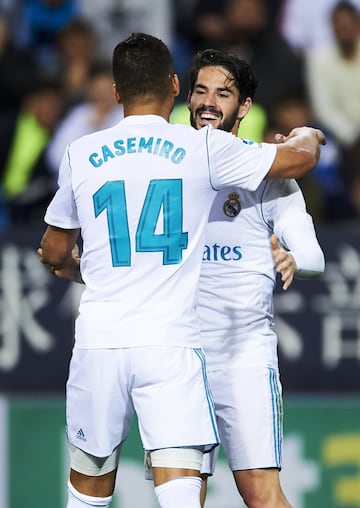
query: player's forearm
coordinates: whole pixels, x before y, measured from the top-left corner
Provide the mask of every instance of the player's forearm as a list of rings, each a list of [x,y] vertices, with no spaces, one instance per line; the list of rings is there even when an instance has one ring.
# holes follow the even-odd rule
[[[295,277],[300,278],[312,278],[320,276],[325,271],[325,260],[323,252],[319,244],[314,230],[312,226],[304,224],[305,225],[294,225],[294,227],[289,227],[284,233],[283,237],[289,250],[295,259],[297,269],[295,273]]]
[[[267,176],[269,178],[300,178],[314,169],[320,157],[320,144],[326,144],[326,139],[321,130],[305,127],[300,127],[292,130],[287,137],[278,134],[278,138],[279,143],[277,147],[277,152],[272,166]]]
[[[47,264],[52,267],[59,270],[69,267],[69,264],[72,263],[72,251],[76,243],[78,236],[78,230],[65,230],[51,226],[48,226],[40,242],[41,252],[41,259],[42,263]]]

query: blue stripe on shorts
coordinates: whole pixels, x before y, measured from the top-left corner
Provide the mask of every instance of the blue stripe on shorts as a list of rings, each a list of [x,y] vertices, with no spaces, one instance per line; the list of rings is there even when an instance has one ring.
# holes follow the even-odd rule
[[[277,468],[281,468],[282,458],[282,431],[283,411],[282,398],[279,389],[277,381],[276,369],[269,368],[269,378],[271,398],[272,403],[273,421],[274,447],[274,452],[276,464]]]
[[[212,395],[207,377],[206,370],[206,364],[204,352],[201,348],[194,348],[194,350],[201,362],[202,368],[203,378],[208,404],[210,415],[215,437],[215,439],[219,444],[220,440],[219,435],[217,429],[214,403]]]

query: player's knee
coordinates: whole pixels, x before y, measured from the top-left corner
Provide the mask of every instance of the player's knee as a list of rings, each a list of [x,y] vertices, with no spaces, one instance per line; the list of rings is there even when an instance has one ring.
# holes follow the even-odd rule
[[[281,489],[278,470],[270,468],[271,469],[258,469],[242,471],[235,471],[234,476],[238,490],[248,508],[291,508]]]

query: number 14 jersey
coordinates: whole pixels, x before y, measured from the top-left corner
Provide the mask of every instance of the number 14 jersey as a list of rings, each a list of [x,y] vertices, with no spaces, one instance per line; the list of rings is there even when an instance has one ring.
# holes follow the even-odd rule
[[[76,347],[92,348],[127,347],[143,345],[170,345],[192,347],[199,347],[199,328],[195,310],[207,220],[210,208],[218,190],[227,186],[235,186],[252,190],[256,189],[272,165],[276,151],[276,145],[251,143],[208,126],[198,131],[185,125],[171,125],[160,117],[153,115],[127,117],[112,128],[84,136],[68,146],[59,171],[59,187],[45,215],[45,223],[65,229],[81,229],[83,248],[81,259],[81,273],[85,284],[76,325]]]

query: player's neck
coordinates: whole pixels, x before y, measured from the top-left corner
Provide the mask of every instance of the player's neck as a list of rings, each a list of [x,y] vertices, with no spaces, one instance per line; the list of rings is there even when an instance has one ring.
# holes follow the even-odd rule
[[[160,103],[158,102],[149,102],[145,104],[138,104],[124,105],[124,117],[130,116],[137,115],[155,115],[160,116],[166,120],[169,121],[171,110],[172,105],[171,105],[166,101]]]

